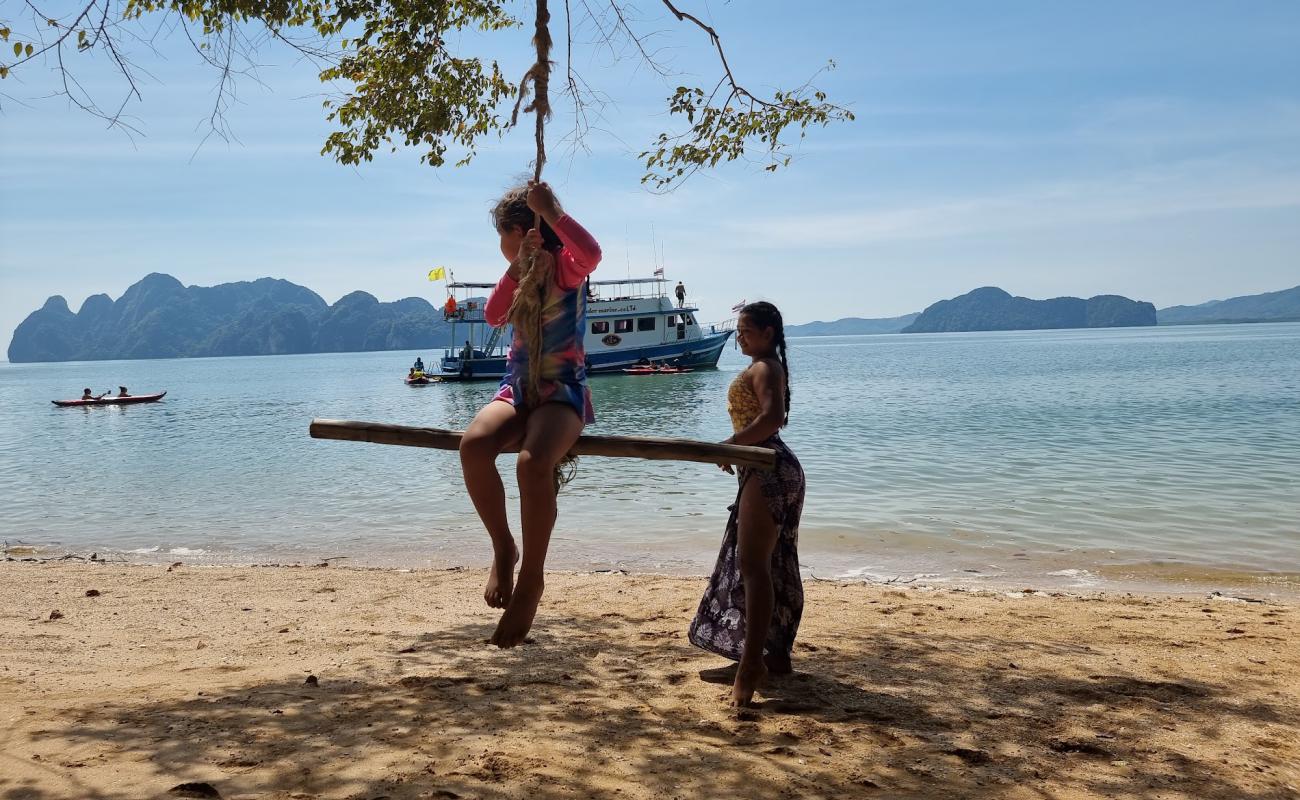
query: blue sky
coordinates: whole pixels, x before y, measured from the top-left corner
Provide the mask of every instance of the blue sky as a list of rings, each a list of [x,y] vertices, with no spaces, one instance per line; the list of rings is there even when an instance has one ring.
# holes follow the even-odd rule
[[[684,280],[710,321],[741,299],[773,299],[792,321],[901,314],[986,284],[1031,297],[1120,293],[1163,306],[1285,288],[1300,282],[1300,4],[1293,2],[896,2],[808,3],[744,2],[682,2],[720,29],[739,79],[754,90],[801,82],[832,57],[839,68],[817,79],[832,99],[853,109],[858,121],[810,133],[790,169],[773,174],[739,163],[699,176],[666,197],[643,191],[636,154],[665,126],[664,99],[678,83],[715,81],[716,65],[701,32],[671,21],[652,0],[639,0],[645,29],[660,32],[652,43],[680,75],[666,80],[597,48],[576,44],[575,66],[614,101],[580,153],[567,155],[562,138],[572,124],[562,105],[550,128],[552,157],[547,174],[569,211],[595,234],[605,249],[604,277],[649,273],[656,240],[670,278]],[[33,69],[0,84],[0,348],[19,321],[53,294],[65,295],[74,311],[93,292],[115,296],[151,270],[201,285],[273,275],[306,285],[330,301],[359,288],[387,301],[416,294],[439,300],[424,274],[432,265],[449,265],[460,279],[494,280],[504,268],[486,212],[500,190],[529,167],[531,131],[486,140],[470,167],[432,170],[407,150],[352,169],[317,154],[327,132],[314,70],[273,47],[262,52],[259,84],[244,78],[228,118],[238,143],[202,143],[216,79],[176,34],[160,38],[157,53],[136,47],[135,59],[149,75],[131,112],[144,135],[133,142],[48,94],[50,77]],[[461,41],[464,50],[502,59],[512,77],[529,61],[526,31]],[[123,87],[105,63],[79,64],[82,81],[108,99]],[[0,18],[12,19],[22,4],[0,0]]]

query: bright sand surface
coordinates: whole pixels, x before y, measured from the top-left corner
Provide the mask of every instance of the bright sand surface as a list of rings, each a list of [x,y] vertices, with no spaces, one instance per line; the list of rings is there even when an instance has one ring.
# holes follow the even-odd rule
[[[531,644],[504,652],[485,645],[498,615],[481,601],[485,572],[265,567],[212,568],[0,562],[0,799],[175,797],[167,790],[184,782],[206,782],[224,798],[306,799],[798,797],[1227,799],[1300,798],[1300,654],[1295,607],[1233,598],[973,592],[810,581],[792,677],[771,682],[754,709],[727,709],[729,662],[689,646],[684,635],[705,580],[616,574],[551,574]]]

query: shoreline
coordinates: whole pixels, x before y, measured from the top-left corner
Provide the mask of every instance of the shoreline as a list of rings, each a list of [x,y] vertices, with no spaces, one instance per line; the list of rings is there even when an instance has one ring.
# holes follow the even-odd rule
[[[208,782],[225,800],[480,798],[689,798],[736,794],[763,800],[785,797],[1158,798],[1173,800],[1295,798],[1300,784],[1300,606],[1230,599],[987,592],[810,581],[792,677],[772,680],[753,709],[726,708],[730,662],[687,645],[685,631],[705,586],[701,578],[552,572],[529,645],[505,652],[484,644],[500,613],[483,605],[484,569],[402,571],[327,567],[220,567],[0,562],[0,717],[8,725],[0,755],[0,796],[51,798],[159,798],[182,782]]]
[[[984,569],[975,569],[960,561],[939,572],[930,564],[920,564],[896,557],[897,567],[823,569],[802,559],[803,580],[882,586],[905,586],[977,592],[1039,591],[1080,595],[1129,593],[1159,596],[1247,595],[1271,602],[1300,603],[1300,572],[1285,571],[1267,572],[1255,569],[1163,561],[1079,565],[1079,557],[1042,558],[1015,564],[1020,567],[1038,567],[1015,572],[980,562]],[[244,558],[210,553],[200,548],[153,548],[128,551],[105,549],[77,553],[62,547],[30,545],[10,542],[0,555],[3,562],[25,563],[71,561],[129,566],[167,566],[178,562],[195,568],[309,568],[326,564],[349,569],[420,572],[485,568],[491,554],[485,549],[481,559],[455,557],[434,551],[396,552],[385,554],[306,556],[299,550],[280,557],[251,554]],[[613,573],[652,577],[707,579],[713,564],[685,558],[664,558],[655,563],[633,559],[588,559],[581,561],[552,558],[548,573],[579,575]],[[825,556],[816,552],[814,560]]]

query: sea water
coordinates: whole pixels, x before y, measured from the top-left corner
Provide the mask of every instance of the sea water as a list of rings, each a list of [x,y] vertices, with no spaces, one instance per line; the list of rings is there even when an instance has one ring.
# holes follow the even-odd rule
[[[809,338],[790,341],[793,411],[784,437],[805,466],[809,490],[799,537],[806,575],[1000,586],[1251,586],[1257,591],[1295,591],[1300,581],[1300,323],[1156,328]],[[438,352],[376,352],[292,356],[0,365],[0,538],[44,556],[67,552],[132,560],[198,563],[330,563],[413,567],[487,564],[488,542],[464,491],[455,452],[309,439],[308,424],[314,416],[462,429],[493,393],[491,382],[405,387],[402,379],[417,354],[436,364]],[[549,562],[554,567],[703,574],[712,564],[736,490],[735,479],[703,463],[582,458],[576,479],[563,491]],[[666,435],[717,441],[729,435],[725,389],[747,360],[729,344],[717,370],[678,375],[593,377],[591,384],[598,420],[589,433]],[[48,401],[123,384],[138,393],[168,391],[159,404],[58,409]],[[512,456],[500,459],[517,524]]]

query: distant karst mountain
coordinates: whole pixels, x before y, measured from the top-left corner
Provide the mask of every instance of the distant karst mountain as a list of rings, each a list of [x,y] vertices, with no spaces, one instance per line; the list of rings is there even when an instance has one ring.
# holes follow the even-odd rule
[[[901,333],[1027,330],[1143,326],[1155,326],[1157,321],[1155,305],[1115,295],[1101,295],[1086,299],[1067,297],[1039,300],[1013,296],[1000,288],[984,287],[954,298],[937,302],[925,309],[916,320],[903,329]]]
[[[1197,324],[1284,321],[1300,320],[1300,285],[1286,290],[1212,301],[1193,306],[1177,306],[1161,309],[1157,313],[1159,325]]]
[[[818,321],[797,325],[789,325],[784,328],[788,336],[826,336],[899,333],[919,316],[919,311],[904,316],[889,318],[870,318],[848,317],[829,322]]]
[[[257,355],[429,348],[444,343],[446,325],[439,310],[423,299],[413,297],[385,304],[365,292],[353,292],[331,306],[311,290],[284,280],[267,278],[208,287],[186,286],[168,274],[153,273],[133,285],[116,302],[104,294],[89,296],[75,315],[61,296],[52,297],[17,327],[7,353],[10,362],[26,362]]]

